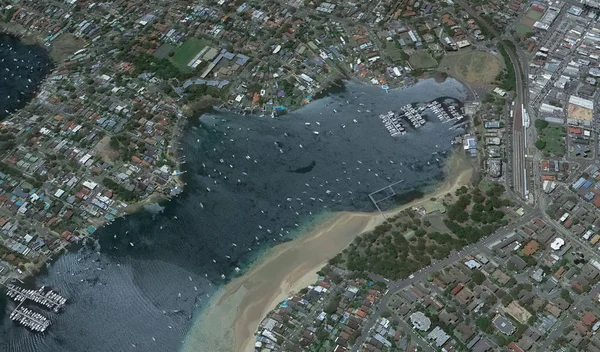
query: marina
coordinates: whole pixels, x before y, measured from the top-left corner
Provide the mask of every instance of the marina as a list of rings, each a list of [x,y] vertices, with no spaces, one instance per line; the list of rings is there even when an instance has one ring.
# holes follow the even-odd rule
[[[392,111],[387,112],[389,113],[383,114],[379,116],[382,121],[387,129],[393,137],[406,134],[406,131],[403,125],[399,121],[396,116],[396,114]]]
[[[464,118],[463,113],[456,106],[449,104],[444,104],[437,100],[435,100],[427,104],[419,107],[412,106],[414,104],[408,104],[400,108],[398,112],[389,111],[379,116],[390,135],[394,137],[406,134],[406,129],[401,121],[405,120],[415,130],[420,128],[426,124],[427,120],[422,116],[427,113],[431,113],[440,121],[444,123],[451,122],[458,122]]]
[[[63,308],[67,300],[62,296],[51,290],[46,291],[46,287],[42,286],[37,290],[29,289],[25,289],[12,284],[7,284],[7,296],[17,302],[22,303],[29,300],[34,302],[56,312]]]
[[[442,85],[427,81],[412,88],[384,93],[381,89],[350,83],[343,97],[332,95],[278,119],[241,116],[230,112],[207,113],[197,122],[191,120],[179,147],[183,147],[187,162],[183,169],[186,192],[161,206],[135,213],[97,230],[91,243],[61,256],[36,280],[37,286],[15,285],[36,290],[44,284],[69,300],[59,314],[51,314],[26,303],[22,305],[43,314],[52,322],[43,334],[35,333],[8,318],[14,307],[11,299],[0,339],[12,342],[5,352],[38,351],[87,351],[92,346],[101,346],[104,351],[129,350],[134,342],[138,351],[182,351],[181,342],[206,327],[221,325],[203,320],[202,312],[219,298],[223,283],[253,269],[252,257],[259,258],[273,245],[307,233],[307,226],[321,223],[338,211],[377,211],[367,195],[400,179],[405,181],[392,187],[398,196],[377,203],[384,210],[410,189],[436,184],[442,167],[434,158],[445,161],[451,142],[461,131],[454,132],[431,116],[426,125],[416,133],[401,119],[408,135],[393,139],[378,119],[379,115],[413,102],[427,102],[443,97],[462,99],[458,85],[448,80]],[[222,332],[211,332],[212,339],[201,338],[202,346],[191,346],[190,351],[219,351],[213,340],[226,341]]]
[[[423,109],[416,109],[410,104],[402,107],[400,110],[402,113],[398,115],[398,118],[402,117],[408,120],[412,127],[416,129],[422,127],[426,123],[425,119],[421,116]]]
[[[11,284],[6,284],[7,291],[6,295],[14,301],[18,303],[17,307],[12,311],[9,317],[11,320],[35,332],[45,332],[51,323],[48,318],[41,314],[23,306],[27,301],[31,301],[57,313],[63,308],[68,300],[52,290],[48,290],[44,285],[37,290],[31,289],[27,289]]]
[[[33,331],[38,332],[45,332],[50,325],[50,320],[41,314],[34,311],[30,309],[24,307],[18,306],[10,315],[11,320],[20,324],[28,328]]]

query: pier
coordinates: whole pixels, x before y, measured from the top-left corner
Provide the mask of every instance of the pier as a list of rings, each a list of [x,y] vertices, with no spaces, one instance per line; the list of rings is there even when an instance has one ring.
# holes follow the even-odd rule
[[[44,332],[50,325],[50,320],[41,314],[34,311],[25,307],[21,307],[22,301],[17,307],[10,315],[10,319],[36,332]]]
[[[404,106],[400,108],[398,114],[391,111],[387,113],[379,115],[379,116],[390,135],[394,137],[406,134],[406,130],[400,119],[405,119],[414,129],[418,129],[425,125],[427,121],[423,118],[423,114],[427,111],[432,112],[442,123],[461,121],[465,116],[460,112],[458,108],[453,105],[442,104],[438,101],[433,101],[425,105],[418,107],[414,107],[410,104]]]
[[[382,215],[385,219],[386,218],[385,214],[382,212],[378,204],[379,203],[397,195],[397,194],[393,187],[403,182],[405,180],[401,180],[387,186],[373,192],[369,194],[369,197],[377,209]],[[376,199],[375,196],[376,195],[380,193],[383,193],[383,197]]]
[[[7,292],[7,296],[14,300],[16,302],[22,303],[28,300],[30,300],[56,312],[63,308],[66,303],[66,298],[51,290],[45,292],[46,288],[45,286],[40,287],[38,290],[26,289],[10,284],[6,284]]]
[[[403,126],[397,119],[392,111],[390,111],[386,114],[381,114],[380,117],[386,128],[390,133],[393,138],[397,136],[406,134],[405,128]]]

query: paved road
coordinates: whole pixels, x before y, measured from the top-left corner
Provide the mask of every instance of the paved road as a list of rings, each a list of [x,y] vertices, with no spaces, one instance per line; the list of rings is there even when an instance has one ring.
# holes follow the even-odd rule
[[[355,345],[351,351],[359,351],[362,344],[370,334],[371,330],[382,313],[387,310],[388,303],[392,295],[409,286],[416,282],[426,279],[429,274],[440,270],[452,264],[468,255],[481,251],[481,247],[487,246],[497,241],[502,239],[509,234],[515,231],[515,229],[529,222],[535,217],[540,215],[539,212],[533,210],[516,222],[509,225],[482,239],[478,242],[463,248],[461,251],[453,253],[448,257],[416,272],[407,279],[397,280],[388,284],[388,291],[377,304],[377,309],[368,319],[364,325],[362,334],[357,340]]]
[[[400,319],[399,324],[400,330],[407,332],[411,339],[411,345],[417,345],[422,349],[420,351],[433,352],[437,350],[434,348],[418,334],[414,331],[412,327],[406,322]]]
[[[551,329],[549,335],[544,341],[539,351],[549,351],[552,344],[559,337],[563,335],[563,330],[574,322],[573,316],[579,316],[584,312],[585,307],[592,306],[592,300],[600,292],[600,282],[593,287],[589,293],[580,296],[571,306],[572,308],[568,311],[563,313],[564,317],[560,322]]]
[[[483,239],[476,244],[468,246],[441,261],[436,262],[412,275],[409,279],[392,282],[387,293],[378,304],[377,310],[369,318],[364,327],[363,332],[357,341],[352,351],[359,351],[381,313],[387,309],[388,302],[391,296],[415,282],[425,279],[428,274],[442,269],[463,257],[476,251],[480,247],[488,245],[499,240],[520,226],[528,222],[541,213],[532,208],[524,206],[527,215],[515,223]],[[525,153],[526,149],[522,115],[523,106],[528,100],[524,93],[523,77],[519,58],[510,46],[501,41],[498,45],[502,45],[508,54],[515,71],[516,83],[516,98],[514,106],[513,137],[512,155],[513,183],[515,192],[521,199],[525,199],[526,182],[525,175]],[[462,0],[454,0],[462,8],[497,37],[500,37],[499,33],[473,10],[469,5]]]

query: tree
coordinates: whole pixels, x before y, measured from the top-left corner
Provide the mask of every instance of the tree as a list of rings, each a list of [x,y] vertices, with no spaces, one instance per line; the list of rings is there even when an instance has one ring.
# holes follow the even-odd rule
[[[573,300],[571,296],[569,291],[567,289],[563,289],[561,292],[561,298],[562,298],[569,303],[573,303]]]
[[[492,294],[486,298],[486,304],[490,305],[488,306],[493,306],[497,303],[497,299],[495,295]]]
[[[545,149],[546,145],[546,142],[544,140],[538,139],[535,144],[535,145],[538,150],[542,150]]]
[[[534,126],[538,129],[543,129],[547,127],[549,123],[547,121],[539,119],[536,119],[534,123]]]
[[[471,278],[475,284],[480,285],[484,282],[486,278],[484,274],[480,271],[476,269],[475,269],[472,271]]]
[[[490,318],[488,317],[481,317],[476,320],[476,326],[482,331],[489,334],[493,332],[492,322]]]
[[[332,300],[326,307],[324,311],[324,312],[328,314],[332,314],[335,313],[339,305],[340,301],[340,300],[339,296],[334,297]]]

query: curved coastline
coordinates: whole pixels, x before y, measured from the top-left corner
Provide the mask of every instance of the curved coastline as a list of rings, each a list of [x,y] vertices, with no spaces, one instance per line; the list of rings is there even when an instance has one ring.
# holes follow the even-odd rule
[[[247,273],[233,280],[223,288],[192,326],[182,347],[183,351],[201,351],[209,349],[221,351],[245,352],[252,350],[254,332],[262,319],[283,300],[293,293],[315,282],[317,277],[316,273],[331,258],[348,246],[356,236],[371,230],[385,219],[380,213],[340,212],[322,222],[311,231],[288,242],[272,248],[261,257]],[[471,182],[474,174],[474,169],[467,159],[454,152],[446,170],[448,176],[444,181],[422,197],[388,211],[384,215],[391,215],[410,207],[416,206],[432,198],[441,196]]]
[[[212,323],[210,327],[221,327],[228,338],[224,340],[227,347],[232,340],[235,349],[240,350],[250,342],[255,328],[265,314],[289,294],[313,282],[316,276],[315,272],[329,259],[350,243],[354,237],[376,226],[382,219],[378,214],[341,212],[330,216],[315,227],[310,225],[304,234],[299,234],[296,239],[270,249],[256,260],[247,274],[235,279],[223,288],[214,307],[205,309],[202,319],[210,319],[210,317],[227,317],[219,323]],[[129,213],[136,211],[151,200],[134,202],[131,208],[127,209]],[[181,187],[186,176],[176,178]],[[194,350],[229,350],[216,348],[214,344],[211,348]],[[180,119],[181,125],[187,125],[190,120]],[[416,204],[418,200],[402,207],[410,206]],[[212,334],[215,339],[224,335]],[[426,199],[432,195],[428,194],[421,199]],[[293,263],[297,263],[292,269],[288,270]],[[222,308],[214,313],[214,308]],[[230,319],[235,325],[229,323]]]
[[[10,116],[11,113],[22,109],[36,99],[40,88],[45,82],[48,76],[54,68],[56,63],[53,61],[45,47],[30,42],[15,34],[3,31],[0,27],[0,41],[2,46],[10,47],[9,51],[5,50],[1,52],[3,63],[7,58],[5,65],[7,70],[3,85],[0,89],[1,94],[6,97],[1,104],[0,115],[0,119],[3,120]],[[24,58],[26,66],[31,58],[35,56],[38,60],[37,64],[33,65],[27,70],[22,64],[14,63],[7,57],[14,54],[19,55],[22,63]],[[32,83],[26,84],[27,79]],[[12,78],[7,81],[7,77]],[[9,72],[12,76],[8,77]]]

